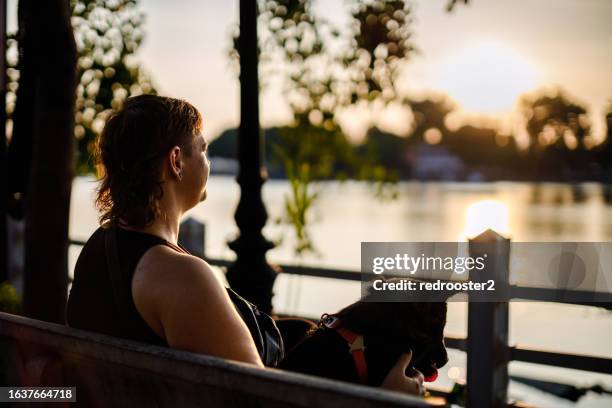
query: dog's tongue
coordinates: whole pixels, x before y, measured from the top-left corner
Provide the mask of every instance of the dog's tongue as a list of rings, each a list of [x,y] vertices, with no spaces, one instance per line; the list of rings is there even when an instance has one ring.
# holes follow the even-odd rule
[[[438,371],[436,370],[433,374],[424,378],[424,381],[427,382],[433,382],[437,379],[438,375]]]

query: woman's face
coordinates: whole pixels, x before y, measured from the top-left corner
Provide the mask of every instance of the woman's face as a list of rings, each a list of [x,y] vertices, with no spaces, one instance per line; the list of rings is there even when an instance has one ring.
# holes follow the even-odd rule
[[[194,207],[198,203],[205,200],[207,195],[206,186],[208,180],[210,168],[210,163],[207,157],[207,149],[208,145],[203,136],[200,134],[194,138],[191,154],[185,155],[185,168],[183,174],[183,179],[181,184],[184,186],[184,192],[190,208]]]

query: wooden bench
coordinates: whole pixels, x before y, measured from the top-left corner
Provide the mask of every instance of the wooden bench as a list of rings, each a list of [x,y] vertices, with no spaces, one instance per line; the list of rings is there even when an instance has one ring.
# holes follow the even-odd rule
[[[77,406],[92,407],[334,407],[432,407],[429,403],[421,399],[392,392],[273,369],[260,369],[244,364],[207,356],[134,342],[4,313],[0,313],[0,385],[21,386],[76,386]]]

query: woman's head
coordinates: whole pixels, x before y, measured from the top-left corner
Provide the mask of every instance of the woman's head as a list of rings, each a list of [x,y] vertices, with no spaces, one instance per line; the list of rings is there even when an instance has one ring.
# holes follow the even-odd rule
[[[208,162],[204,155],[206,144],[201,134],[202,117],[195,107],[183,100],[153,95],[142,95],[128,99],[122,108],[110,116],[97,142],[96,163],[102,176],[96,203],[102,213],[101,222],[107,221],[120,222],[136,227],[148,226],[161,215],[160,204],[164,195],[169,193],[185,207],[190,208],[205,197],[205,187],[208,175]]]

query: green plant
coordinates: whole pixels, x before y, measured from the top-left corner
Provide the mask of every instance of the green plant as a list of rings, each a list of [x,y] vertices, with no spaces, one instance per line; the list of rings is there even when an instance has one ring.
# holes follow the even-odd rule
[[[292,226],[294,230],[296,238],[294,252],[299,258],[306,253],[317,253],[309,233],[307,219],[314,202],[318,196],[317,192],[312,191],[311,175],[312,173],[311,165],[301,158],[296,159],[289,156],[286,150],[278,144],[274,144],[273,150],[278,158],[283,161],[287,176],[291,189],[289,194],[285,195],[284,200],[284,216],[277,220],[278,223],[285,223]]]
[[[20,297],[17,293],[14,287],[8,282],[2,282],[0,285],[0,311],[10,313],[17,314],[21,313],[22,309],[22,302]]]

